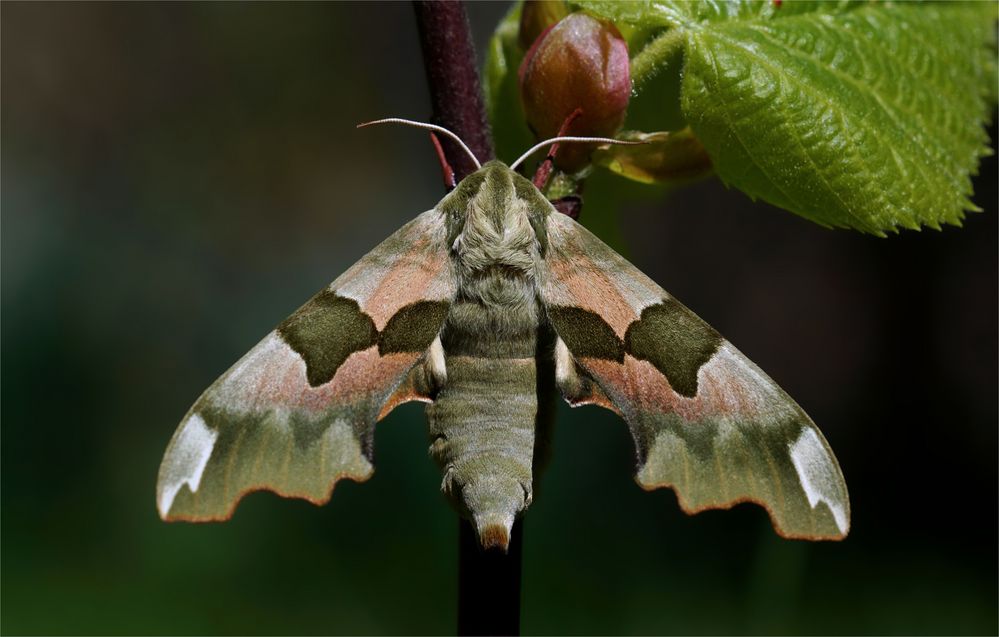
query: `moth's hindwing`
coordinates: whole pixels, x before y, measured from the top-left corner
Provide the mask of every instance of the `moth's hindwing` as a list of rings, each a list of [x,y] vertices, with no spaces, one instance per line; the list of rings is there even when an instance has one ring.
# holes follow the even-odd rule
[[[564,396],[572,404],[594,403],[618,411],[629,423],[638,451],[637,481],[645,489],[672,487],[682,508],[689,513],[750,501],[765,506],[778,533],[789,538],[842,539],[849,531],[850,511],[846,486],[834,455],[816,425],[771,379],[709,326],[614,251],[566,215],[551,214],[548,223],[548,252],[541,280],[541,299],[560,341],[556,346],[556,377]]]
[[[320,503],[327,501],[337,479],[367,480],[373,472],[372,442],[375,422],[402,401],[428,399],[421,366],[416,365],[435,342],[455,293],[455,280],[446,245],[444,214],[432,209],[401,228],[288,318],[204,392],[185,417],[168,446],[160,468],[157,489],[157,505],[163,519],[210,520],[227,519],[244,493],[263,489]]]

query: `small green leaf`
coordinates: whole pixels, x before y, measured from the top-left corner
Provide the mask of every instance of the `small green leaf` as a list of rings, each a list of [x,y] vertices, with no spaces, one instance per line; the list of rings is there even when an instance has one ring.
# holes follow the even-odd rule
[[[654,73],[658,56],[665,60],[681,47],[684,53],[681,100],[684,117],[707,149],[721,178],[743,191],[827,226],[849,227],[881,235],[900,226],[910,228],[960,222],[965,210],[973,210],[970,175],[976,172],[979,158],[988,152],[984,126],[995,81],[995,3],[894,4],[886,3],[737,2],[719,3],[654,0],[643,2],[576,2],[592,13],[643,27],[659,26],[667,29],[631,60],[637,89],[644,87],[637,61]]]

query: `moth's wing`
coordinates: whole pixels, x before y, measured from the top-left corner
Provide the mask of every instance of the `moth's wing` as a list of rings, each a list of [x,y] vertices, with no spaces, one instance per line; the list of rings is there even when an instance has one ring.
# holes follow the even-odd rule
[[[690,513],[751,501],[767,508],[776,531],[787,538],[840,539],[848,533],[850,518],[848,494],[838,463],[825,439],[804,411],[772,380],[714,330],[609,247],[564,214],[550,214],[547,226],[548,249],[540,277],[541,299],[559,339],[556,345],[556,379],[565,397],[571,404],[598,404],[620,413],[629,424],[638,452],[637,482],[645,489],[673,487],[683,510]]]
[[[317,504],[327,501],[337,479],[366,480],[373,473],[372,448],[374,423],[400,402],[428,399],[424,370],[440,347],[437,338],[456,287],[447,247],[443,214],[431,209],[400,229],[289,317],[204,392],[185,417],[168,446],[159,471],[156,500],[162,518],[198,521],[227,519],[243,494],[264,488],[284,496],[305,498]]]

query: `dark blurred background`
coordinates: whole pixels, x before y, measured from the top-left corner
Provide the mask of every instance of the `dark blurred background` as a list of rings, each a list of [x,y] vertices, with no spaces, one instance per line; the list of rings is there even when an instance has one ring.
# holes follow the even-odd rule
[[[378,471],[368,484],[341,483],[326,508],[258,493],[244,501],[231,522],[217,525],[163,524],[155,514],[154,483],[162,452],[181,416],[204,388],[281,319],[410,217],[434,205],[443,193],[439,169],[425,134],[394,128],[354,130],[356,122],[389,115],[427,118],[430,109],[410,4],[4,4],[1,8],[2,122],[2,633],[448,633],[455,628],[457,519],[439,492],[440,473],[429,459],[421,406],[406,405],[380,424],[376,441]],[[669,490],[645,493],[632,481],[633,450],[626,426],[598,408],[559,411],[554,458],[525,522],[523,628],[526,633],[997,633],[997,264],[996,161],[982,163],[975,200],[984,210],[957,227],[880,239],[821,228],[708,180],[664,198],[597,176],[582,219],[719,330],[780,383],[818,422],[839,457],[853,497],[853,532],[842,544],[781,541],[762,510],[749,504],[687,518]],[[473,3],[469,8],[480,52],[506,5]]]

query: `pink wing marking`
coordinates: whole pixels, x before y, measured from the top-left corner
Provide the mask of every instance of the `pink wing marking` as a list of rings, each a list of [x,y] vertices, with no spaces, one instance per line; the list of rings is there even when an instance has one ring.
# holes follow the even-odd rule
[[[651,363],[626,355],[623,364],[605,360],[585,358],[579,362],[598,380],[603,390],[616,404],[629,405],[635,412],[673,413],[692,423],[720,415],[735,417],[753,417],[773,410],[776,403],[773,393],[764,382],[756,383],[746,382],[746,373],[759,376],[759,372],[750,367],[731,350],[731,346],[726,343],[716,353],[698,372],[698,393],[690,398],[682,396],[673,390],[668,381]]]
[[[310,386],[306,376],[306,365],[300,356],[274,332],[227,374],[223,385],[215,395],[225,397],[225,407],[236,414],[264,409],[282,408],[290,410],[301,410],[313,415],[323,414],[334,401],[355,401],[364,395],[371,395],[371,388],[388,386],[389,391],[406,370],[415,363],[422,353],[396,353],[380,356],[376,345],[351,354],[344,362],[330,381],[317,387]]]

